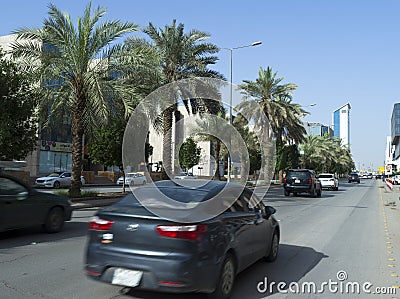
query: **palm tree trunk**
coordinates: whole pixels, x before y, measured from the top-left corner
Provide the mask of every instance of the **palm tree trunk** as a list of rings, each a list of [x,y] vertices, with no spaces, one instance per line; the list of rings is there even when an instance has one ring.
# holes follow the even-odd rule
[[[82,160],[83,136],[84,132],[83,119],[82,120],[83,108],[80,112],[77,108],[72,113],[72,171],[71,184],[70,188],[69,193],[71,197],[80,197],[81,181],[80,176],[81,178],[82,164],[83,166]]]
[[[214,176],[214,180],[220,180],[220,165],[219,161],[220,153],[221,144],[220,140],[216,140],[213,142],[214,152],[214,157],[216,165],[216,168]]]
[[[172,172],[172,146],[171,148],[172,142],[172,129],[174,108],[170,107],[166,109],[165,108],[163,115],[163,164],[164,170],[169,176]]]

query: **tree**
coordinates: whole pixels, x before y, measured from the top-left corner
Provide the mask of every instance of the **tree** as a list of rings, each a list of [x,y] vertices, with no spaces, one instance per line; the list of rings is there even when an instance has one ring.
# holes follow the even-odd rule
[[[109,111],[114,99],[118,98],[118,91],[125,91],[118,86],[119,81],[111,76],[115,76],[113,58],[120,53],[121,47],[114,43],[118,38],[127,33],[137,30],[137,25],[130,23],[123,23],[119,21],[109,21],[99,24],[99,20],[107,13],[104,8],[99,7],[92,12],[90,3],[85,10],[83,17],[78,18],[76,28],[73,24],[69,15],[60,11],[53,5],[49,5],[49,17],[43,21],[43,28],[39,29],[24,28],[16,31],[17,40],[12,46],[13,56],[25,60],[28,66],[28,70],[36,74],[41,83],[41,87],[45,94],[41,106],[46,112],[50,106],[52,112],[64,109],[69,111],[72,119],[72,175],[70,191],[70,196],[75,197],[80,195],[81,184],[80,179],[82,167],[82,142],[85,131],[90,127],[106,121]],[[132,99],[122,94],[120,98],[124,101],[124,106],[128,112],[133,109]]]
[[[262,111],[268,119],[272,130],[276,137],[277,159],[276,163],[281,159],[282,151],[284,147],[287,143],[292,144],[301,143],[304,139],[306,131],[302,123],[301,117],[307,113],[301,106],[292,102],[292,94],[298,86],[292,83],[282,84],[283,78],[277,78],[277,72],[273,72],[269,66],[266,70],[262,68],[259,69],[258,78],[254,81],[245,80],[238,86],[243,90],[244,100],[236,107],[245,114],[252,115],[254,108],[254,101],[261,107]],[[282,173],[281,163],[277,163],[276,171]],[[258,123],[262,118],[258,116]],[[261,123],[259,126],[266,125]]]
[[[354,167],[354,163],[351,157],[351,154],[348,148],[342,144],[340,139],[336,137],[332,137],[327,134],[323,136],[315,135],[308,135],[305,140],[301,145],[302,152],[301,161],[303,167],[314,169],[318,172],[327,172],[343,174],[351,171]]]
[[[299,144],[304,138],[306,132],[302,124],[301,117],[307,112],[300,107],[300,105],[292,103],[292,94],[297,87],[294,83],[281,84],[284,78],[277,78],[277,72],[273,73],[272,69],[269,67],[266,70],[260,67],[258,78],[254,81],[245,80],[239,86],[243,91],[244,97],[244,101],[237,106],[239,110],[253,109],[252,105],[248,105],[248,100],[252,101],[254,100],[258,103],[270,122],[272,129],[276,136],[278,143],[285,139]]]
[[[162,80],[160,82],[160,86],[183,79],[198,77],[204,77],[223,78],[218,72],[207,68],[211,65],[215,64],[218,58],[212,54],[218,53],[218,46],[204,41],[210,37],[210,34],[196,30],[192,30],[186,33],[184,31],[184,26],[182,23],[176,24],[176,20],[173,20],[172,24],[164,27],[164,29],[158,29],[151,23],[143,30],[153,42],[149,46],[155,49],[159,56],[160,63],[158,69],[161,73]],[[175,103],[175,105],[168,107],[162,113],[163,151],[163,166],[167,173],[172,173],[172,166],[171,129],[173,125],[173,117],[178,111],[178,107]],[[185,106],[190,113],[189,104],[193,107],[201,106],[202,105],[206,107],[209,102],[198,99],[183,99]],[[197,112],[192,109],[192,114]]]
[[[197,146],[197,144],[194,140],[194,139],[190,137],[186,139],[186,140],[181,146],[179,150],[179,162],[181,167],[187,171],[195,165],[199,164],[201,153],[201,148]]]
[[[10,160],[14,159],[19,160],[24,159],[34,148],[37,144],[38,140],[37,135],[37,122],[35,110],[37,96],[31,87],[31,81],[29,77],[23,73],[15,62],[6,58],[0,47],[0,102],[2,109],[0,116],[0,160]]]

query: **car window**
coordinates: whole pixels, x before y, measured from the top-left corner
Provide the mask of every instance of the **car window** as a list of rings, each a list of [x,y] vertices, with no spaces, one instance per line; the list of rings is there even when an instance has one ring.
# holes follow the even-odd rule
[[[335,176],[331,174],[322,174],[318,176],[320,177],[318,178],[332,178]]]
[[[23,186],[16,182],[10,179],[6,178],[0,178],[0,195],[15,195],[19,194],[23,192],[27,192],[27,189]]]
[[[288,172],[286,175],[287,178],[291,178],[295,177],[301,179],[306,179],[310,177],[310,173],[308,172]]]
[[[71,173],[64,173],[63,175],[66,177],[71,177]]]

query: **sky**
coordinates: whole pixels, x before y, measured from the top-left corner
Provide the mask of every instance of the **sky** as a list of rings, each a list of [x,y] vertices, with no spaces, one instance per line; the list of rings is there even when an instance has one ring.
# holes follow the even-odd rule
[[[173,19],[184,24],[186,30],[197,29],[211,34],[210,41],[222,49],[246,45],[261,40],[263,45],[235,50],[233,54],[233,83],[238,84],[245,80],[256,80],[260,67],[270,67],[285,79],[282,83],[295,83],[298,87],[294,94],[294,102],[304,106],[311,114],[303,119],[309,122],[319,122],[332,125],[332,112],[348,102],[351,104],[351,149],[356,166],[363,168],[383,166],[385,156],[386,136],[390,135],[390,122],[393,105],[400,100],[397,94],[400,80],[400,1],[339,0],[335,1],[320,0],[242,1],[155,1],[101,0],[91,2],[95,8],[99,5],[107,8],[107,14],[103,19],[129,21],[144,27],[150,22],[159,28],[171,23]],[[49,1],[30,1],[14,0],[2,2],[0,13],[0,35],[6,35],[21,27],[40,27],[47,14]],[[58,1],[51,2],[61,10],[69,13],[74,20],[83,13],[88,1]],[[230,67],[229,50],[220,50],[218,63],[213,67],[229,79]]]

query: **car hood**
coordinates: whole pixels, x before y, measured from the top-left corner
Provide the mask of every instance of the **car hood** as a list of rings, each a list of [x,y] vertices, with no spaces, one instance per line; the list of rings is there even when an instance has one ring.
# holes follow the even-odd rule
[[[45,176],[47,177],[40,177],[36,179],[39,180],[43,180],[56,179],[60,177],[51,177]]]

